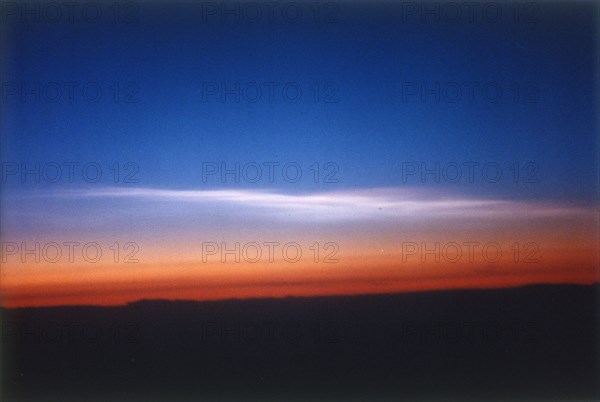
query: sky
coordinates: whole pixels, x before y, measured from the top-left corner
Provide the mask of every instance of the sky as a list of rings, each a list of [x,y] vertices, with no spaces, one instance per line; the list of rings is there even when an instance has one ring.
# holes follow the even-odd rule
[[[0,305],[118,304],[153,298],[206,300],[230,298],[304,296],[515,286],[533,283],[595,283],[599,277],[597,38],[596,6],[591,2],[474,3],[473,9],[447,2],[325,2],[309,3],[191,2],[152,2],[62,4],[9,2],[2,4],[0,233],[2,245]]]

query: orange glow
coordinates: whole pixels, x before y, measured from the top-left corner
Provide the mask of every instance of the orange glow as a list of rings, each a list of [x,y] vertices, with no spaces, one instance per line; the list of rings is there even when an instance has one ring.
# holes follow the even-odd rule
[[[599,282],[598,262],[599,244],[595,221],[564,220],[559,222],[536,222],[519,225],[496,223],[493,230],[473,225],[446,227],[429,226],[418,230],[402,228],[376,231],[361,227],[319,239],[319,256],[314,256],[314,241],[308,236],[285,236],[280,245],[296,239],[302,248],[302,258],[296,263],[285,261],[280,252],[275,253],[271,262],[265,254],[257,263],[246,262],[242,257],[237,264],[231,254],[224,263],[218,253],[207,257],[206,262],[202,262],[201,242],[168,239],[140,244],[139,263],[127,264],[104,261],[93,264],[77,261],[73,263],[22,263],[18,255],[10,257],[2,264],[1,305],[7,307],[58,305],[116,305],[143,299],[171,299],[210,300],[234,298],[346,295],[468,288],[497,288],[539,283],[564,283],[587,284]],[[482,245],[494,243],[502,249],[502,257],[495,261],[492,247],[487,259],[482,253]],[[339,249],[332,257],[338,262],[327,263],[323,261],[333,249],[324,249],[326,241],[335,241]],[[479,243],[471,261],[464,243]],[[450,244],[460,245],[463,253],[459,261],[452,261],[456,256]],[[409,253],[406,244],[421,248],[424,243],[426,250]],[[273,239],[261,238],[252,241],[262,244]],[[437,256],[431,252],[439,242]]]

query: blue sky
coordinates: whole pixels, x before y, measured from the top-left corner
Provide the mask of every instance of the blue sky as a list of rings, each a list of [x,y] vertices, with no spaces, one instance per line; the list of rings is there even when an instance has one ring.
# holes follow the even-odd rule
[[[470,193],[508,198],[546,198],[592,200],[597,192],[597,134],[594,24],[589,5],[568,6],[539,5],[536,22],[516,23],[507,15],[494,24],[478,19],[475,23],[425,22],[408,16],[406,22],[401,19],[402,8],[366,7],[358,3],[340,3],[338,23],[318,23],[308,16],[293,25],[280,18],[255,23],[228,21],[224,24],[211,14],[203,24],[200,9],[141,3],[138,22],[125,24],[75,22],[50,24],[21,22],[9,15],[3,30],[9,39],[3,59],[3,82],[32,83],[69,82],[98,83],[104,94],[98,103],[87,103],[76,89],[74,102],[21,102],[11,94],[3,100],[2,160],[24,162],[98,161],[106,172],[112,163],[136,162],[141,186],[167,188],[257,187],[257,183],[201,183],[202,162],[237,163],[296,162],[305,169],[300,183],[260,181],[261,187],[276,187],[289,192],[335,189],[424,185],[418,179],[402,182],[402,163],[424,162],[431,166],[453,162],[499,163],[504,175],[500,183],[425,183],[459,188]],[[265,95],[256,103],[233,101],[233,95],[221,103],[218,93],[202,103],[202,82],[232,85],[274,82],[281,88],[287,83],[297,83],[304,91],[298,103],[286,102],[277,88],[273,103]],[[465,93],[457,103],[422,101],[416,95],[403,102],[402,89],[405,82],[428,86],[470,82],[499,85],[503,92],[498,102],[487,101],[477,89],[472,104]],[[339,183],[314,185],[308,168],[315,162],[339,165]],[[537,164],[539,183],[515,185],[508,179],[513,162]],[[117,82],[124,94],[137,88],[136,103],[113,103],[110,85]],[[328,92],[337,103],[314,102],[315,82]],[[536,98],[536,103],[513,102],[515,85]]]

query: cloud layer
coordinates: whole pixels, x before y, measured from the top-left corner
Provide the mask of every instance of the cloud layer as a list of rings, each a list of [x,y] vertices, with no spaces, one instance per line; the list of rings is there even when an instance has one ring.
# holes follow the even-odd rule
[[[227,211],[236,214],[268,214],[272,217],[283,217],[313,221],[346,221],[400,218],[404,219],[417,218],[459,219],[476,218],[537,218],[594,216],[598,212],[594,208],[547,202],[468,198],[460,195],[451,195],[419,189],[367,189],[299,194],[286,194],[265,190],[180,190],[149,188],[103,188],[57,191],[38,193],[37,196],[54,198],[58,197],[66,201],[102,200],[112,203],[124,202],[156,206],[156,213],[160,213],[160,208],[166,207],[170,210],[179,205],[188,211],[190,206],[214,212]]]

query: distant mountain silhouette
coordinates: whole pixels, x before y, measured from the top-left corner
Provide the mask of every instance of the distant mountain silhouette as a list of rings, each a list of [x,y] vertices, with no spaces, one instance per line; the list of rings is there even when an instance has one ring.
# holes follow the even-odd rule
[[[143,300],[118,307],[85,306],[2,309],[2,401],[177,400],[269,399],[273,400],[312,399],[458,399],[594,399],[598,398],[598,286],[539,285],[508,289],[448,291],[359,296],[233,300],[203,302],[187,301]]]

